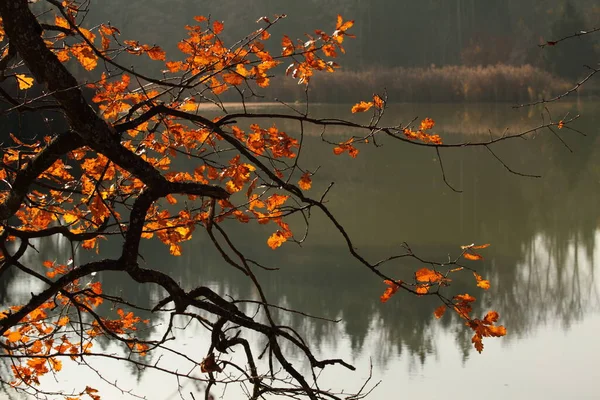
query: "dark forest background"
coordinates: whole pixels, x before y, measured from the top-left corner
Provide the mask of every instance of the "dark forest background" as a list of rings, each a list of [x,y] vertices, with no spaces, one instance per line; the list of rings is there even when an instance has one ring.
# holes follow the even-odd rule
[[[357,22],[353,31],[358,38],[347,43],[348,54],[343,61],[345,67],[356,70],[378,67],[424,67],[452,65],[484,66],[498,64],[518,65],[529,64],[568,78],[575,78],[585,73],[584,64],[596,64],[599,45],[598,35],[589,35],[554,48],[538,49],[538,44],[580,31],[600,26],[600,4],[593,0],[419,0],[254,0],[250,1],[232,0],[209,1],[179,0],[164,1],[160,0],[92,0],[89,17],[92,23],[110,21],[121,29],[125,38],[135,38],[162,45],[172,57],[178,54],[176,42],[185,35],[184,26],[193,23],[193,15],[205,15],[225,22],[224,40],[231,44],[261,26],[254,22],[260,17],[286,13],[287,19],[273,32],[300,38],[316,29],[331,30],[338,14]]]

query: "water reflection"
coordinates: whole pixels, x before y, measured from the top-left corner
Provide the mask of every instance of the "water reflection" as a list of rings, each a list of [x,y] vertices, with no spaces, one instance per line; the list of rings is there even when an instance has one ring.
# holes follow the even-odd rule
[[[598,248],[600,208],[596,206],[600,191],[600,141],[595,138],[599,105],[586,105],[585,118],[578,127],[589,134],[586,138],[571,131],[565,135],[573,154],[551,135],[539,135],[533,139],[498,147],[498,153],[513,170],[543,174],[543,180],[513,176],[481,149],[468,149],[443,153],[445,168],[450,180],[464,191],[458,195],[443,183],[433,152],[384,141],[382,148],[363,147],[357,160],[331,156],[331,149],[322,146],[317,136],[306,137],[305,167],[322,167],[314,183],[314,192],[325,189],[331,180],[337,181],[328,203],[354,239],[357,247],[372,260],[399,252],[400,243],[408,240],[415,251],[430,259],[446,259],[448,254],[457,254],[459,245],[474,242],[492,242],[484,261],[477,264],[478,271],[493,283],[488,293],[478,291],[470,274],[457,275],[450,290],[459,293],[469,292],[480,298],[473,313],[481,316],[491,307],[499,311],[510,335],[500,340],[512,344],[540,334],[548,326],[560,326],[564,331],[600,309],[600,283],[594,271],[600,257]],[[384,285],[348,257],[344,243],[321,216],[315,215],[311,220],[309,240],[302,247],[286,246],[274,252],[265,245],[270,227],[225,225],[233,240],[251,257],[281,268],[275,272],[258,272],[266,295],[270,302],[329,319],[342,319],[338,324],[279,311],[274,315],[304,335],[315,348],[325,353],[348,343],[340,356],[362,362],[367,353],[381,371],[405,359],[422,366],[449,344],[445,337],[451,336],[464,363],[472,353],[471,336],[456,319],[446,315],[441,321],[433,321],[434,300],[400,294],[384,306],[378,301]],[[201,283],[222,294],[241,299],[255,299],[257,294],[244,276],[227,266],[200,231],[184,247],[182,257],[172,258],[165,247],[154,242],[145,243],[142,253],[149,266],[168,272],[191,289]],[[107,293],[122,296],[150,309],[164,294],[152,285],[140,285],[108,271],[99,276]],[[0,301],[19,304],[34,289],[17,274],[5,274],[0,281]],[[64,258],[71,250],[58,239],[35,243],[38,253],[30,252],[28,261]],[[418,264],[400,261],[386,267],[386,272],[408,280]],[[518,127],[527,120],[521,113],[512,121],[509,108],[489,115]],[[139,381],[148,380],[135,368],[127,366],[128,373]],[[161,330],[159,323],[141,334],[147,339]],[[446,133],[450,141],[470,140],[474,137]],[[102,250],[116,253],[119,244],[109,241]],[[191,340],[198,341],[196,330],[184,334]],[[100,340],[98,345],[108,349],[115,345]],[[462,123],[469,126],[475,118],[471,115]],[[103,304],[101,312],[111,312],[109,304]],[[94,254],[81,254],[82,260],[92,258]],[[451,112],[443,105],[439,114]],[[455,110],[453,115],[464,116],[464,112]]]

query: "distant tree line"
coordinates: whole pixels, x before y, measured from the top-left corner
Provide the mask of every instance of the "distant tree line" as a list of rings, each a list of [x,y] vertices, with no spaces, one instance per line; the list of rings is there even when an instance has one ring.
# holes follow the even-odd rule
[[[596,63],[600,40],[596,37],[588,36],[553,49],[539,50],[537,44],[584,29],[600,26],[600,5],[594,0],[497,0],[490,1],[468,0],[310,0],[299,2],[292,0],[253,0],[250,5],[240,0],[225,0],[199,3],[192,0],[131,0],[127,2],[116,0],[92,0],[89,18],[93,21],[105,21],[109,19],[122,30],[125,37],[133,37],[159,44],[172,54],[177,53],[175,38],[181,37],[181,26],[193,23],[192,15],[205,15],[225,22],[226,28],[223,37],[226,41],[241,37],[259,27],[253,22],[263,15],[286,14],[289,18],[277,28],[293,37],[301,37],[319,27],[333,24],[338,13],[349,19],[356,19],[356,40],[348,43],[349,55],[344,61],[344,65],[356,70],[369,66],[394,67],[424,67],[450,65],[486,65],[503,64],[518,65],[529,64],[547,69],[565,77],[573,78],[586,73],[583,65]]]

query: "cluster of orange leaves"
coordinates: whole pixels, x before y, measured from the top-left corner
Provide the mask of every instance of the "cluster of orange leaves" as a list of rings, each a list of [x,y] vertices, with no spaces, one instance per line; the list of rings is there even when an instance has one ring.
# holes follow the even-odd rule
[[[84,315],[90,310],[97,308],[102,302],[102,288],[100,282],[92,282],[82,286],[77,279],[62,290],[69,295],[61,293],[27,314],[16,326],[5,332],[3,336],[4,346],[10,355],[18,356],[11,366],[15,379],[11,382],[11,386],[28,385],[39,385],[41,377],[50,372],[59,372],[62,368],[62,362],[57,356],[68,354],[73,361],[82,354],[90,354],[95,337],[106,334],[104,329],[108,329],[114,334],[127,335],[136,330],[139,323],[149,323],[142,320],[131,312],[127,313],[120,309],[117,310],[118,318],[113,320],[106,318],[100,318],[104,328],[100,328],[98,321],[94,319],[85,332],[86,336],[81,338],[77,333],[81,330],[73,326],[69,327],[70,324],[87,324],[84,319],[77,321],[71,320],[71,314]],[[60,265],[47,260],[44,265],[48,270],[47,275],[52,278],[59,274],[63,274],[71,270],[70,266]],[[130,347],[133,351],[143,356],[149,348],[145,343],[131,342]],[[13,306],[0,313],[0,320],[21,310],[22,306]],[[99,399],[94,388],[86,387],[82,394],[87,394],[95,399]]]
[[[421,141],[425,143],[437,145],[442,144],[442,141],[439,135],[426,133],[426,131],[432,129],[436,123],[430,118],[426,118],[420,122],[419,130],[414,130],[408,127],[403,130],[405,137],[411,140],[417,140]]]
[[[506,335],[506,330],[504,326],[499,326],[495,325],[499,318],[499,314],[495,311],[489,311],[483,319],[472,318],[470,314],[472,311],[472,303],[477,299],[469,294],[460,294],[453,297],[452,301],[441,305],[434,310],[434,316],[438,319],[444,315],[450,305],[457,315],[466,321],[466,325],[474,331],[474,335],[471,340],[476,350],[481,353],[483,349],[482,337],[500,337]],[[421,268],[415,272],[415,284],[407,284],[401,280],[392,281],[387,279],[383,282],[388,286],[380,298],[381,302],[384,303],[390,300],[392,296],[402,288],[420,295],[428,294],[433,285],[440,287],[448,286],[452,280],[446,275],[464,270],[462,266],[448,270],[450,271],[445,275],[435,270],[427,268]],[[484,258],[472,250],[488,248],[489,244],[480,245],[478,246],[472,244],[467,246],[461,246],[463,253],[463,257],[471,260],[475,259],[479,260]],[[490,282],[482,278],[480,275],[473,271],[478,287],[487,290],[490,288]],[[478,256],[477,258],[467,257],[474,255]]]

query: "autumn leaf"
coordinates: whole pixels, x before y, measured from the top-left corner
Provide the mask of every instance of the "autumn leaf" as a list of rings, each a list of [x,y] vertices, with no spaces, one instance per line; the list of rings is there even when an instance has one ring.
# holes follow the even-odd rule
[[[420,128],[419,128],[421,131],[428,130],[433,128],[435,124],[434,120],[430,118],[426,118],[422,120],[420,124]]]
[[[336,31],[340,31],[344,32],[353,26],[354,22],[353,20],[349,20],[344,22],[342,17],[343,16],[339,15],[337,16]]]
[[[274,233],[268,238],[267,243],[270,248],[274,250],[282,245],[287,239],[283,233],[279,230]]]
[[[498,312],[494,311],[489,311],[484,318],[484,321],[490,324],[493,323],[497,322],[499,318],[499,316]]]
[[[426,294],[429,292],[429,285],[418,285],[415,291],[416,293],[421,295]]]
[[[290,38],[286,35],[284,35],[282,39],[282,56],[288,56],[294,53],[294,46]]]
[[[337,57],[337,53],[333,44],[327,44],[322,47],[322,49],[321,49],[326,56],[334,58]]]
[[[76,57],[79,62],[87,71],[91,71],[96,68],[98,58],[91,48],[87,45],[77,45],[70,48],[72,54]]]
[[[562,120],[557,124],[557,128],[560,129],[562,129],[564,126],[565,125],[563,120]]]
[[[312,184],[311,177],[310,173],[307,172],[303,174],[301,178],[298,182],[299,187],[304,190],[308,190],[311,188]]]
[[[454,296],[454,299],[459,301],[462,302],[469,302],[467,303],[473,302],[477,299],[468,294],[460,294],[462,295],[458,295]]]
[[[201,363],[200,365],[202,373],[215,372],[222,372],[222,368],[218,365],[215,359],[214,353],[210,353]]]
[[[467,252],[463,254],[463,257],[466,259],[475,261],[477,260],[481,260],[484,258],[480,255],[475,253],[471,253]]]
[[[373,102],[376,108],[381,109],[385,108],[384,107],[385,102],[379,95],[375,94],[374,94],[373,98]]]
[[[285,195],[273,194],[268,198],[266,202],[267,204],[267,210],[272,211],[284,204],[289,197],[289,196]]]
[[[222,77],[225,82],[231,85],[237,86],[244,82],[244,77],[239,74],[235,72],[229,72],[231,73],[224,74]]]
[[[436,271],[426,268],[422,268],[415,273],[416,280],[420,282],[426,282],[433,283],[441,281],[444,277],[442,274]]]
[[[16,76],[18,84],[20,90],[25,90],[30,88],[33,86],[34,78],[27,76],[23,74],[16,74]]]
[[[8,341],[12,343],[19,341],[22,337],[22,334],[18,331],[12,331],[4,334],[6,336]]]
[[[166,54],[161,48],[157,46],[154,46],[147,50],[147,53],[150,59],[155,60],[160,60],[164,61],[166,58]]]
[[[482,352],[484,347],[482,341],[483,337],[501,337],[506,335],[507,331],[504,326],[497,326],[493,324],[499,320],[499,314],[495,311],[491,311],[486,314],[483,320],[477,319],[468,320],[466,323],[475,333],[471,340],[476,350],[480,353]]]
[[[479,245],[472,246],[471,249],[484,249],[490,246],[490,245],[488,242],[487,244]]]
[[[68,21],[64,18],[59,16],[55,16],[55,24],[56,26],[70,30],[70,26]]]
[[[354,105],[351,110],[352,113],[364,112],[367,111],[374,105],[373,102],[367,102],[361,101],[361,102]]]
[[[61,326],[61,327],[66,325],[69,321],[70,320],[68,316],[64,316],[60,318],[57,323],[57,326]]]
[[[218,21],[214,21],[213,24],[213,29],[214,33],[218,35],[219,34],[223,31],[224,27],[224,25],[222,22]]]
[[[401,287],[402,281],[399,281],[393,282],[389,280],[385,280],[384,283],[389,286],[381,296],[379,300],[383,303],[387,302],[399,289]]]
[[[490,287],[490,283],[488,280],[484,280],[480,275],[475,272],[473,272],[477,282],[477,286],[485,290],[488,290]]]
[[[181,256],[181,246],[173,243],[173,244],[170,245],[169,250],[170,254],[174,256]]]
[[[49,363],[52,367],[54,371],[60,371],[62,368],[62,362],[59,360],[55,358],[48,358],[48,361]]]
[[[353,158],[356,158],[359,152],[359,150],[355,147],[353,145],[354,140],[355,139],[351,138],[345,142],[341,143],[337,147],[333,148],[333,152],[335,155],[339,155],[347,151],[349,155]]]
[[[441,305],[434,311],[434,315],[436,319],[440,319],[444,314],[446,312],[447,306],[445,305]]]

